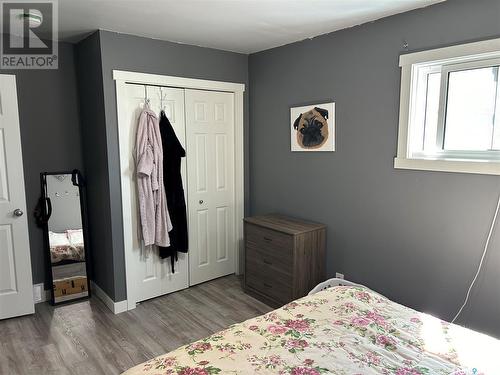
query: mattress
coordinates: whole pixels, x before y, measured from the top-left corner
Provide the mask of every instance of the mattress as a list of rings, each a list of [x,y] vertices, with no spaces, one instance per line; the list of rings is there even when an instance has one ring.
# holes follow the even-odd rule
[[[232,326],[207,338],[191,343],[132,368],[123,373],[129,375],[177,374],[181,375],[236,374],[280,374],[303,375],[334,374],[457,375],[500,374],[500,341],[488,336],[441,320],[398,304],[364,287],[337,286],[290,303],[269,313]]]

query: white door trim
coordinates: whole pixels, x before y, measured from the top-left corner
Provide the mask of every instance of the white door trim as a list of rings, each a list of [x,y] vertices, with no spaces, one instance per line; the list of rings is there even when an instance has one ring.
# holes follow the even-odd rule
[[[234,171],[235,181],[235,215],[236,241],[239,245],[235,257],[235,265],[236,273],[240,275],[240,254],[243,250],[243,228],[244,206],[244,98],[245,84],[219,81],[214,81],[144,73],[117,70],[113,70],[113,79],[115,79],[117,107],[118,133],[120,140],[120,130],[126,127],[127,95],[126,84],[131,83],[203,90],[220,91],[234,93],[234,115],[235,127],[234,131],[235,163]],[[130,279],[127,275],[130,275],[133,262],[133,255],[131,237],[126,235],[133,230],[131,218],[132,213],[128,211],[124,203],[130,199],[130,191],[125,185],[124,180],[121,178],[122,206],[122,213],[123,219],[125,263],[127,295],[127,311],[136,308],[137,300],[133,292],[134,288]],[[127,160],[130,150],[123,150],[120,146],[120,165],[122,160]]]

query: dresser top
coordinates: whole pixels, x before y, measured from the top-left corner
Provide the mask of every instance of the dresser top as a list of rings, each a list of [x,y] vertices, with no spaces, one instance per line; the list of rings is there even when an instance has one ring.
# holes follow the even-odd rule
[[[245,222],[293,235],[316,230],[326,228],[326,225],[303,220],[279,214],[270,214],[266,215],[263,215],[244,218]]]

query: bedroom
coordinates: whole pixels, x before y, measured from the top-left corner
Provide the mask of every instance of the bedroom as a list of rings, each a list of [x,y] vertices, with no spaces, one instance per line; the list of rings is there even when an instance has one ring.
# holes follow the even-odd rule
[[[136,288],[132,271],[141,266],[135,254],[139,214],[131,210],[135,185],[124,179],[122,150],[131,158],[133,151],[120,146],[131,140],[121,135],[123,117],[150,98],[152,109],[163,107],[163,95],[182,96],[180,111],[188,125],[188,92],[203,90],[232,92],[234,117],[233,171],[234,187],[234,242],[243,237],[243,218],[275,213],[323,224],[326,228],[325,253],[317,277],[322,281],[340,274],[400,304],[450,322],[463,304],[489,238],[487,253],[467,303],[456,323],[496,339],[500,338],[499,233],[495,226],[488,237],[500,192],[496,176],[499,169],[495,162],[481,163],[473,174],[447,162],[448,173],[433,166],[395,167],[395,157],[400,157],[401,99],[403,70],[401,56],[422,57],[418,53],[479,43],[476,48],[489,50],[482,42],[491,40],[493,48],[500,33],[500,2],[493,0],[448,0],[443,2],[425,1],[317,1],[317,8],[300,2],[209,2],[202,7],[199,2],[149,2],[147,7],[139,2],[58,1],[58,69],[1,68],[0,76],[15,76],[18,120],[22,158],[13,149],[14,158],[24,173],[8,191],[26,191],[16,207],[3,204],[10,219],[15,208],[23,210],[25,249],[32,260],[16,273],[29,279],[29,294],[35,288],[37,300],[47,300],[34,305],[34,314],[0,320],[0,373],[121,373],[141,363],[276,308],[281,302],[263,301],[244,292],[242,275],[246,265],[243,239],[234,249],[231,273],[240,274],[198,284],[189,277],[197,273],[181,252],[175,269],[183,278],[171,294],[160,277],[154,288]],[[52,284],[45,229],[38,227],[33,214],[41,197],[40,172],[58,173],[78,169],[85,180],[88,263],[91,298],[54,306],[50,304]],[[329,113],[335,151],[310,153],[291,151],[290,136],[294,130],[290,112],[295,107],[335,102],[334,113]],[[187,210],[210,201],[191,193],[185,183]],[[189,132],[186,128],[187,152],[183,162],[183,182],[189,181]],[[2,316],[18,306],[0,298]],[[345,373],[377,373],[373,368],[347,368]],[[4,253],[1,263],[2,276],[7,275],[9,254]],[[153,23],[136,17],[145,6]],[[2,291],[9,290],[10,277],[1,277]],[[159,266],[171,270],[170,257]],[[129,91],[118,88],[135,82]],[[146,292],[160,297],[148,300]],[[7,100],[0,101],[6,114]],[[198,27],[183,28],[185,22]],[[2,250],[12,245],[3,241]],[[131,193],[125,203],[124,192]]]

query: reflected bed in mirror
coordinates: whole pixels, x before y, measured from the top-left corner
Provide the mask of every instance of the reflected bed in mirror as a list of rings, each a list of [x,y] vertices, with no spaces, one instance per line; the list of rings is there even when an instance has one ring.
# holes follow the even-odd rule
[[[46,172],[41,174],[42,195],[45,201],[45,212],[47,220],[45,227],[45,235],[50,267],[49,271],[52,281],[52,303],[55,304],[89,297],[88,262],[88,251],[84,225],[86,221],[82,196],[84,191],[83,180],[79,171],[61,172],[54,173]]]

